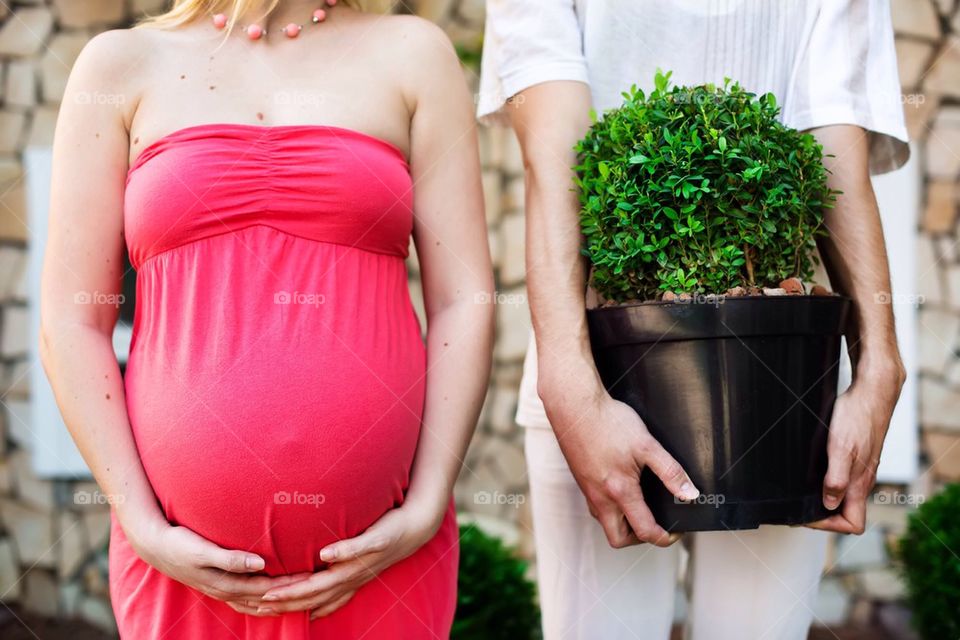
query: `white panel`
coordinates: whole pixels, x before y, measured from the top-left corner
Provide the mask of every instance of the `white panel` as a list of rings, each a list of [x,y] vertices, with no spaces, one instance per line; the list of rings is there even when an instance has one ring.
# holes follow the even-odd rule
[[[908,377],[893,417],[882,455],[878,476],[878,482],[907,483],[916,478],[918,471],[918,326],[916,242],[920,201],[921,180],[918,159],[921,150],[913,146],[910,160],[901,170],[875,177],[873,182],[881,214],[891,269],[893,305],[897,328],[897,336]]]
[[[89,476],[89,470],[74,443],[62,419],[51,388],[38,358],[37,349],[39,318],[39,286],[48,222],[52,154],[49,148],[31,148],[24,151],[24,161],[27,186],[28,225],[30,230],[29,249],[28,300],[30,311],[30,362],[31,390],[30,411],[26,417],[33,434],[33,467],[36,474],[43,477],[58,476]]]

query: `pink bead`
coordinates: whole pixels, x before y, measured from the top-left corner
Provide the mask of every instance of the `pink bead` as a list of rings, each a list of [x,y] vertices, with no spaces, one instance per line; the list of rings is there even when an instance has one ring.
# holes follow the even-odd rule
[[[250,40],[259,40],[263,34],[263,30],[261,26],[256,24],[252,24],[246,28],[246,32]]]
[[[294,23],[289,23],[284,29],[286,36],[290,38],[295,38],[299,35],[300,31],[300,26]]]
[[[326,0],[327,5],[331,7],[335,6],[337,2],[337,0]]]
[[[322,22],[326,19],[327,15],[325,9],[318,9],[313,12],[313,22],[317,23]]]
[[[225,28],[227,21],[227,17],[224,13],[219,13],[213,16],[213,22],[216,28],[221,29]]]

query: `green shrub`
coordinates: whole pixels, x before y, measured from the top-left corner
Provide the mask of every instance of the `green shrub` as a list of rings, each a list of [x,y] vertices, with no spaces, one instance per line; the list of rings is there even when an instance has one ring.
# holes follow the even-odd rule
[[[900,540],[898,553],[906,583],[913,625],[925,640],[938,640],[949,638],[960,638],[960,484],[951,484],[930,500],[921,505],[910,517],[906,533]]]
[[[535,586],[526,576],[527,564],[518,558],[498,539],[488,535],[473,525],[462,525],[460,529],[460,564],[458,582],[458,599],[455,619],[451,635],[451,640],[532,640],[541,637],[539,608],[536,601]]]
[[[734,286],[776,286],[787,276],[809,279],[813,274],[815,240],[823,221],[823,208],[832,206],[836,192],[827,188],[827,172],[822,163],[822,148],[813,137],[790,128],[777,121],[779,109],[772,94],[757,97],[728,80],[723,86],[670,87],[670,74],[656,73],[654,90],[647,96],[635,86],[623,94],[624,104],[596,118],[586,137],[577,144],[576,183],[580,190],[582,231],[586,239],[584,252],[594,266],[592,283],[601,295],[616,302],[655,299],[661,292],[722,293]]]

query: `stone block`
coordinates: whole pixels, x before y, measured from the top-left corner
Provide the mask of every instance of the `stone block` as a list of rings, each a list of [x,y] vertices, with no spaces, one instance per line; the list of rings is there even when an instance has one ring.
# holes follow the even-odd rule
[[[912,88],[920,86],[922,77],[930,62],[934,51],[934,44],[912,40],[899,39],[896,41],[897,59],[901,85],[906,88]]]
[[[953,482],[960,481],[960,432],[951,433],[947,432],[924,431],[923,436],[924,448],[933,473],[938,480]]]
[[[0,498],[0,514],[7,529],[15,542],[21,563],[41,567],[56,567],[55,543],[53,536],[53,515],[29,507],[9,498]]]
[[[3,319],[2,334],[0,334],[0,356],[10,359],[27,355],[29,351],[29,310],[23,305],[8,305],[3,308]]]
[[[522,214],[513,213],[504,217],[500,227],[500,233],[502,248],[502,254],[499,274],[501,283],[507,286],[519,284],[525,281],[526,277],[525,250],[525,218]]]
[[[514,433],[518,427],[514,421],[518,403],[518,389],[514,387],[497,387],[494,391],[488,414],[490,428],[495,432],[505,435]]]
[[[933,40],[938,39],[941,34],[939,18],[935,8],[929,0],[891,0],[891,12],[894,29],[898,35],[908,35]]]
[[[0,55],[4,56],[23,57],[35,55],[42,49],[53,28],[53,17],[48,7],[28,7],[17,9],[15,18],[7,20],[0,29]]]
[[[5,419],[6,435],[18,447],[29,451],[33,448],[32,413],[28,400],[4,399],[4,406],[0,410],[5,410]]]
[[[31,454],[23,449],[18,449],[9,456],[14,475],[14,480],[18,501],[44,512],[53,512],[57,507],[54,492],[54,484],[52,480],[40,478],[35,475],[31,462]]]
[[[55,106],[40,106],[33,111],[33,117],[30,126],[27,142],[27,146],[48,147],[52,146],[53,142],[56,122],[58,114],[58,108]]]
[[[496,304],[498,332],[495,349],[495,357],[498,362],[509,361],[521,361],[525,355],[529,338],[530,324],[530,318],[525,289],[521,286],[498,295],[498,299],[503,301]]]
[[[18,601],[22,595],[23,587],[20,569],[13,544],[9,538],[0,538],[0,601],[7,604]]]
[[[7,376],[0,391],[0,396],[5,400],[9,399],[28,400],[30,393],[30,373],[32,368],[27,359],[22,359],[7,367]]]
[[[161,13],[168,6],[168,0],[133,0],[131,8],[131,14],[133,18],[138,19],[145,15],[155,15]]]
[[[932,240],[925,234],[918,234],[916,241],[916,249],[918,276],[918,292],[925,304],[939,305],[945,301],[941,285],[940,272],[945,266],[940,260],[935,250]]]
[[[57,565],[58,575],[61,580],[72,578],[88,555],[89,551],[83,524],[79,517],[74,513],[67,511],[61,511],[58,516],[58,560]]]
[[[24,113],[6,110],[0,112],[0,153],[7,154],[14,153],[20,150],[27,119]]]
[[[923,80],[923,91],[952,96],[960,96],[960,84],[957,80],[960,75],[960,36],[954,35],[943,41],[937,53],[930,69]]]
[[[88,27],[114,25],[123,21],[125,14],[124,0],[53,0],[53,5],[58,23],[63,27],[70,28],[84,28]]]
[[[24,181],[20,179],[10,182],[0,183],[0,241],[6,240],[25,244],[29,235],[24,187]]]
[[[32,108],[37,103],[37,82],[35,66],[31,60],[13,60],[8,64],[4,90],[6,105],[11,107]]]
[[[499,170],[487,170],[482,173],[482,184],[484,197],[486,220],[488,225],[496,224],[500,219],[502,212],[502,179]]]
[[[89,42],[90,38],[86,33],[79,32],[65,32],[54,35],[40,61],[41,81],[41,90],[43,101],[49,103],[57,103],[62,100],[69,75],[74,63],[85,45]],[[73,5],[74,0],[68,0]]]
[[[26,253],[22,248],[14,246],[0,246],[0,302],[11,298],[20,278],[25,274],[27,261],[26,258]]]
[[[920,403],[921,423],[924,429],[937,429],[954,432],[960,432],[960,391],[953,389],[938,381],[925,376],[920,381]]]
[[[930,177],[944,185],[950,184],[955,186],[955,181],[960,170],[960,127],[943,125],[939,122],[935,122],[928,135],[925,153],[927,171]],[[956,200],[956,191],[954,190],[952,196],[955,203]],[[947,187],[943,186],[945,197],[947,194]]]
[[[960,315],[954,312],[930,307],[923,307],[919,314],[919,337],[920,367],[922,371],[930,373],[939,374],[943,372],[953,356],[953,351],[960,333]]]

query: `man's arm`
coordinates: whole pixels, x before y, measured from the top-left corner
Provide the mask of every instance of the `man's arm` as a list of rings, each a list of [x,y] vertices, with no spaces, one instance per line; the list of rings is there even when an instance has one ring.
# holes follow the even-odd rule
[[[829,186],[841,191],[834,208],[827,210],[824,223],[829,234],[818,242],[820,250],[834,289],[853,298],[853,315],[846,337],[853,367],[853,385],[836,401],[828,442],[829,467],[824,482],[824,505],[831,509],[844,502],[840,513],[811,526],[847,533],[862,533],[865,526],[866,500],[874,484],[882,446],[905,376],[896,341],[892,306],[887,303],[891,287],[883,234],[879,213],[868,170],[868,136],[860,127],[849,125],[816,128],[812,132],[824,148],[825,164],[830,171]]]
[[[535,85],[521,92],[510,108],[512,123],[521,145],[526,171],[526,250],[527,284],[538,351],[538,390],[562,450],[595,518],[599,520],[612,547],[620,547],[647,541],[664,547],[677,540],[656,523],[643,498],[639,483],[640,471],[648,465],[674,494],[682,499],[694,499],[699,494],[680,465],[649,433],[639,416],[628,406],[609,397],[593,364],[585,315],[586,266],[580,253],[579,204],[572,180],[576,157],[572,147],[588,130],[591,101],[588,85],[580,82],[556,81]]]

